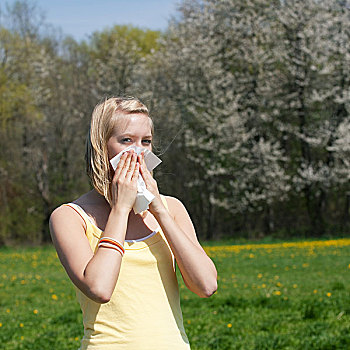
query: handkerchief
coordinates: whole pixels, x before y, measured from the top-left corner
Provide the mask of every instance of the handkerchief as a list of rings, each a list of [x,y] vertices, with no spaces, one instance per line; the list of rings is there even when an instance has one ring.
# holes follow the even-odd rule
[[[136,214],[138,214],[148,209],[150,204],[153,200],[155,198],[153,194],[147,190],[146,185],[140,173],[137,182],[137,194],[133,209]],[[156,155],[149,150],[141,147],[133,146],[129,146],[114,157],[110,161],[113,168],[115,170],[120,160],[122,154],[128,150],[132,149],[139,155],[143,151],[145,152],[144,155],[146,165],[149,171],[151,171],[162,162]]]

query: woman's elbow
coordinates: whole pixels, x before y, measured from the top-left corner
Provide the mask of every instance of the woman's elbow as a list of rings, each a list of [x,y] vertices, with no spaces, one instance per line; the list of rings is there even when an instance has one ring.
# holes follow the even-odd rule
[[[109,302],[111,298],[109,297],[111,296],[104,295],[103,295],[96,296],[96,299],[94,301],[100,304],[104,304]]]
[[[211,281],[208,281],[198,290],[194,292],[200,297],[203,298],[208,298],[214,294],[217,290],[217,279],[215,278],[214,280],[214,277]]]
[[[111,293],[110,293],[104,288],[99,288],[98,286],[94,286],[87,291],[86,296],[97,303],[102,304],[108,303],[110,301],[111,297]]]
[[[206,288],[202,291],[202,295],[199,296],[202,298],[208,298],[214,294],[217,290],[217,283],[216,281],[210,285],[206,286]]]

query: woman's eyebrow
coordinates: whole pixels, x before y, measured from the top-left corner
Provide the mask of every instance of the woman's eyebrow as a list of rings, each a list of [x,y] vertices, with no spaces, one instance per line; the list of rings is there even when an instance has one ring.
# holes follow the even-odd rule
[[[122,133],[124,134],[120,134],[119,137],[128,137],[128,136],[130,137],[139,136],[131,133]],[[145,135],[141,137],[145,138],[152,138],[152,137],[151,133],[150,135]]]

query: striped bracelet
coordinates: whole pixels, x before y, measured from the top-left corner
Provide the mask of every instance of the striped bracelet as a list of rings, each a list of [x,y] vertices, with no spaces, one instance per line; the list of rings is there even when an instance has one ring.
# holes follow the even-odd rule
[[[105,245],[109,247],[113,246],[117,248],[121,251],[122,255],[125,253],[125,250],[123,246],[120,242],[113,238],[109,237],[103,237],[99,240],[98,245],[99,248],[102,244]]]
[[[112,245],[107,243],[102,243],[98,245],[99,249],[101,247],[112,249],[120,253],[123,258],[123,256],[124,254],[122,250],[117,246]]]

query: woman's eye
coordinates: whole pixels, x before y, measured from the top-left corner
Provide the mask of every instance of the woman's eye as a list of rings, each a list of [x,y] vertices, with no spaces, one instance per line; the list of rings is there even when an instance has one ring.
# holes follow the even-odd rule
[[[141,141],[146,144],[151,144],[152,142],[153,141],[148,139],[146,140]]]
[[[124,143],[131,142],[131,139],[129,138],[123,138],[122,141]]]

